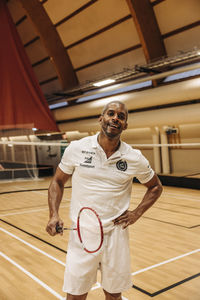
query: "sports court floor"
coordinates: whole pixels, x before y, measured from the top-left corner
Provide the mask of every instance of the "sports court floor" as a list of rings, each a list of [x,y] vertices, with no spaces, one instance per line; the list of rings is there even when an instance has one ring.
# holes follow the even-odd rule
[[[199,190],[170,187],[165,187],[162,196],[152,208],[134,225],[130,227],[130,243],[132,259],[132,273],[133,287],[122,295],[124,300],[147,300],[152,298],[156,300],[200,300],[200,194]],[[63,277],[68,236],[66,231],[63,236],[50,237],[46,232],[45,228],[48,218],[47,189],[51,178],[41,180],[8,182],[0,182],[0,242],[1,246],[0,253],[0,300],[12,300],[35,299],[39,300],[56,299],[65,299],[65,295],[62,290]],[[70,183],[65,186],[64,196],[60,210],[62,218],[66,220],[67,225],[71,191]],[[145,189],[142,185],[134,183],[131,204],[131,208],[135,207],[141,199]],[[88,300],[97,300],[104,299],[103,293],[100,287],[100,274],[98,274],[98,281],[88,295]]]

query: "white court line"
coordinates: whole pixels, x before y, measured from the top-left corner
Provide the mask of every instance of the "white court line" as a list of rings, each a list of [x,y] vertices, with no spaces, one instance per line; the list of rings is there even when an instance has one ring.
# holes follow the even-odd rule
[[[35,191],[28,191],[29,194],[30,192],[33,193],[40,194],[46,196],[47,196],[48,191],[44,192],[46,191],[43,192],[34,190]]]
[[[172,193],[164,193],[163,196],[170,196],[172,198],[177,198],[179,200],[194,201],[198,201],[199,203],[200,199],[199,198],[190,196],[191,195],[185,196],[177,195],[177,196]]]
[[[21,186],[20,187],[16,186],[11,186],[14,188],[16,188],[17,192],[19,191],[24,193],[28,192],[26,193],[38,193],[44,195],[46,195],[48,191],[48,189],[45,190],[47,191],[43,190],[43,193],[41,190],[37,190],[37,187],[35,190],[33,187],[33,190],[26,190],[29,188]],[[12,192],[15,193],[15,191]]]
[[[33,210],[29,210],[11,213],[5,214],[0,214],[0,217],[15,215],[26,214],[37,212],[42,211],[49,210],[49,208],[47,207],[45,208],[37,209]],[[70,206],[70,204],[66,204],[68,205],[61,205],[60,208],[65,208]]]
[[[166,197],[171,196],[169,197],[175,199],[179,200],[194,201],[195,201],[199,202],[200,200],[200,198],[195,197],[188,195],[189,196],[177,195],[173,194],[175,193],[166,192],[164,191],[160,198],[161,199],[165,198]],[[135,195],[133,192],[134,196],[138,197],[139,196],[144,195],[144,193],[142,192],[135,191]]]
[[[137,271],[132,273],[131,275],[134,276],[138,274],[149,270],[160,266],[171,262],[179,259],[190,255],[195,253],[200,252],[200,249],[197,249],[192,251],[181,255],[164,261],[154,265],[148,267]],[[0,228],[0,230],[6,233],[16,239],[20,241],[30,247],[43,254],[47,256],[53,260],[65,266],[65,265],[66,264],[61,261],[43,251],[27,242],[13,234],[2,228]],[[97,281],[97,286],[94,286],[93,289],[99,288],[98,283]]]
[[[97,289],[101,287],[101,285],[98,281],[95,286],[90,289],[93,290]],[[128,300],[128,298],[127,298],[123,296],[122,295],[122,300]]]
[[[59,294],[38,278],[34,275],[21,266],[13,260],[6,255],[0,251],[0,256],[1,256],[12,264],[28,276],[44,288],[49,292],[55,296],[56,298],[62,300],[66,298],[64,298]]]
[[[90,289],[93,290],[97,289],[101,287],[101,284],[98,282],[96,282],[95,286],[94,286]]]
[[[132,273],[131,275],[134,276],[141,273],[149,270],[160,266],[171,262],[177,260],[195,253],[200,252],[200,249],[197,249],[192,251],[170,259],[164,261],[154,265],[148,267],[137,271]],[[13,234],[2,228],[0,228],[0,230],[6,233],[20,241],[25,244],[39,252],[45,255],[51,259],[59,263],[64,266],[65,266],[65,263],[64,263],[52,256],[43,251],[27,242],[18,237]],[[101,286],[99,282],[95,283],[97,284],[90,290],[94,290],[100,288]],[[123,297],[122,299],[124,300],[128,300],[127,298]]]
[[[0,228],[0,232],[1,231],[7,234],[21,242],[26,245],[35,250],[51,259],[64,266],[65,266],[65,263],[50,255],[44,251],[43,251],[29,243],[13,234],[2,228]]]
[[[56,258],[43,251],[29,243],[13,234],[2,228],[0,228],[0,232],[1,231],[7,234],[21,242],[26,245],[35,250],[51,259],[64,266],[65,266],[65,263],[64,263]],[[98,282],[96,282],[96,285],[90,290],[94,290],[97,289],[101,287],[101,284]],[[127,298],[123,297],[121,298],[124,300],[128,300]]]
[[[9,216],[15,215],[26,214],[36,212],[47,210],[50,208],[43,208],[41,209],[29,210],[27,211],[17,212],[5,214],[1,214],[0,217]]]
[[[159,263],[148,267],[137,271],[132,273],[131,275],[134,276],[138,274],[146,271],[160,266],[171,262],[179,259],[192,254],[196,253],[200,251],[200,249],[195,249],[197,250],[194,250],[190,252],[184,254],[170,259]]]

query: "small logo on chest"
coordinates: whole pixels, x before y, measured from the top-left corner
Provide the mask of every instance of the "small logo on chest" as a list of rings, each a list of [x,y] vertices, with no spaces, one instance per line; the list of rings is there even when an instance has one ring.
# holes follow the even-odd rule
[[[96,167],[93,165],[92,166],[92,161],[93,157],[91,156],[87,157],[85,157],[84,160],[84,162],[80,164],[81,167],[92,168]]]
[[[127,169],[127,162],[124,160],[119,160],[118,162],[117,160],[116,166],[118,170],[122,171],[126,171]]]
[[[91,156],[89,157],[85,157],[84,162],[85,163],[91,164],[92,162],[92,158],[94,157]]]

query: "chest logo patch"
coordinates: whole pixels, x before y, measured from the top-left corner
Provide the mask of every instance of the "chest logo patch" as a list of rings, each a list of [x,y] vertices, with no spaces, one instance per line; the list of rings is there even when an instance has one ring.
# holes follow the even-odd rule
[[[91,164],[92,162],[92,156],[88,157],[85,157],[84,163],[88,163]]]
[[[118,170],[122,171],[126,171],[127,169],[127,162],[124,160],[119,160],[118,162],[117,160],[116,166]]]

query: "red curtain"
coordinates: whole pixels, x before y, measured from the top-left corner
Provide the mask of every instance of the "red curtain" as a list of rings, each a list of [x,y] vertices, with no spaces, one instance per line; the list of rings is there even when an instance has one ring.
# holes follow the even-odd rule
[[[59,131],[49,108],[46,100],[41,90],[19,36],[8,10],[5,0],[0,0],[0,128],[30,127],[30,124],[36,128],[42,130],[55,131]]]

